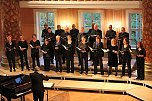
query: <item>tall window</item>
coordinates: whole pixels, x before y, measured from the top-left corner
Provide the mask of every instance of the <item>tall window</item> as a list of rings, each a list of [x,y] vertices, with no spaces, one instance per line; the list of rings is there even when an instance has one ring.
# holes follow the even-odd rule
[[[142,14],[138,13],[129,13],[129,29],[130,37],[130,41],[132,48],[136,48],[137,42],[142,40]]]
[[[49,28],[50,26],[53,32],[55,31],[55,21],[54,16],[55,16],[54,12],[39,11],[37,12],[36,13],[36,29],[37,37],[40,41],[41,43],[42,41],[42,36],[41,38],[42,34],[42,30],[44,29],[44,25],[45,23],[48,24]]]
[[[79,21],[78,24],[79,22],[79,27],[84,27],[85,32],[86,32],[90,31],[88,30],[92,28],[92,24],[94,23],[98,25],[98,28],[102,30],[103,15],[103,11],[99,10],[79,10],[78,15],[79,16],[78,21]]]
[[[97,24],[99,29],[101,29],[101,14],[99,13],[84,13],[83,16],[83,25],[86,33],[89,29],[93,28],[92,27],[93,22],[94,23]]]

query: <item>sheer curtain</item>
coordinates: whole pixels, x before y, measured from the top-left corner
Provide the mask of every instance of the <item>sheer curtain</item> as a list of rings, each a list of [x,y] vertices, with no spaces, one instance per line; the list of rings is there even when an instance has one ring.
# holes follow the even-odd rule
[[[118,36],[118,34],[121,30],[121,27],[126,27],[126,14],[124,9],[108,9],[106,10],[105,11],[105,18],[104,22],[105,20],[104,25],[104,34],[106,34],[107,29],[108,31],[108,26],[111,25],[113,25],[113,31],[114,29],[117,33]]]

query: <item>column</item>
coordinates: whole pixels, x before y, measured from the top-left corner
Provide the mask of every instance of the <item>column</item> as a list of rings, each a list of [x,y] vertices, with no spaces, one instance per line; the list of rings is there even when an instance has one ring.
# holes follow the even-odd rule
[[[0,13],[1,17],[1,32],[2,30],[1,37],[3,50],[4,50],[4,46],[6,41],[6,37],[9,33],[10,34],[12,35],[12,39],[16,41],[17,42],[19,38],[20,32],[20,11],[19,13],[20,9],[19,0],[1,0],[1,15]],[[3,51],[2,61],[1,62],[2,66],[8,65],[7,60],[5,56],[5,51]]]
[[[142,0],[143,10],[143,43],[146,50],[147,56],[146,60],[148,63],[152,63],[152,1],[150,0]]]

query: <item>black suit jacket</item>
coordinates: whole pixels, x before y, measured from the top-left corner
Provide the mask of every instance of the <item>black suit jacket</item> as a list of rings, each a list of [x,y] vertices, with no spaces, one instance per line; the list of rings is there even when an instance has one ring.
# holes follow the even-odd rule
[[[32,91],[35,92],[44,92],[45,90],[44,89],[43,80],[49,80],[49,77],[45,76],[44,75],[37,72],[33,72],[35,73],[30,73],[30,77],[32,85]]]
[[[70,34],[72,38],[73,39],[77,39],[77,38],[79,31],[78,29],[72,29],[70,30]]]
[[[125,32],[124,33],[120,32],[119,35],[119,39],[124,40],[122,39],[127,38],[129,41],[129,33]]]
[[[106,37],[110,38],[111,39],[116,37],[116,31],[112,30],[108,30],[106,33]]]

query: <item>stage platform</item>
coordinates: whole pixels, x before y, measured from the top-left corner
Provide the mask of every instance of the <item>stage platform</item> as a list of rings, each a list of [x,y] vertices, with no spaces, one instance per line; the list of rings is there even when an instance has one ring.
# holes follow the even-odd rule
[[[115,76],[115,71],[113,67],[113,74],[109,76],[107,72],[108,71],[107,58],[103,58],[104,71],[105,71],[104,75],[103,76],[99,74],[95,75],[94,76],[93,71],[94,67],[90,64],[92,64],[92,61],[89,61],[88,66],[89,64],[89,70],[88,75],[79,73],[80,69],[80,65],[79,67],[78,64],[77,57],[75,57],[75,62],[74,64],[75,68],[75,72],[73,73],[66,73],[66,68],[65,64],[63,64],[63,68],[64,68],[62,73],[56,72],[54,71],[55,67],[55,64],[51,65],[51,70],[49,71],[43,71],[43,58],[41,57],[40,59],[41,69],[39,72],[50,77],[50,79],[48,82],[56,83],[55,84],[53,89],[56,90],[74,90],[90,92],[105,93],[110,93],[127,94],[141,100],[150,101],[152,101],[152,97],[149,95],[152,94],[152,76],[151,71],[152,65],[147,64],[145,67],[146,67],[145,72],[146,70],[146,79],[144,80],[135,80],[137,72],[136,74],[135,59],[132,59],[131,63],[132,73],[132,77],[130,78],[129,79],[126,72],[126,76],[122,77],[121,76],[121,65],[118,66],[118,76]],[[28,75],[33,72],[32,70],[28,71],[28,70],[21,71],[21,69],[19,66],[16,70],[16,72],[9,72],[9,71],[8,67],[0,67],[0,75],[11,75],[24,74]],[[98,65],[98,69],[100,68]]]
[[[74,90],[91,92],[104,93],[114,93],[123,94],[127,94],[141,100],[148,101],[152,101],[152,97],[149,95],[152,94],[152,81],[150,80],[135,80],[136,77],[128,78],[127,76],[121,77],[118,73],[118,76],[110,75],[109,77],[106,73],[104,76],[97,74],[98,75],[89,74],[87,75],[83,74],[79,74],[79,72],[75,72],[74,74],[70,73],[69,74],[65,72],[59,73],[58,71],[57,73],[51,70],[51,71],[46,72],[42,71],[38,71],[41,73],[50,77],[50,80],[47,82],[55,83],[54,87],[51,89],[58,90]],[[16,72],[11,72],[10,74],[9,70],[3,69],[1,67],[0,72],[0,74],[3,75],[10,75],[25,74],[30,75],[28,74],[34,72],[32,71],[26,71],[28,70],[20,71],[18,68]]]

